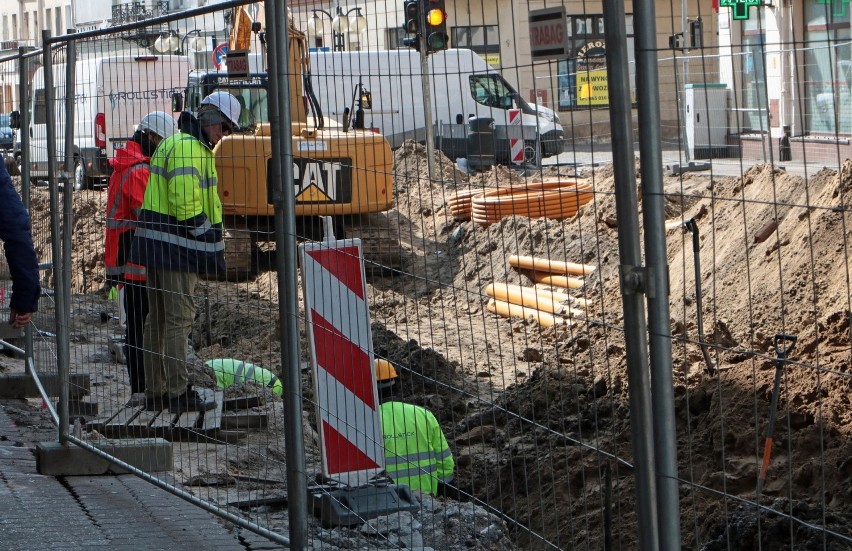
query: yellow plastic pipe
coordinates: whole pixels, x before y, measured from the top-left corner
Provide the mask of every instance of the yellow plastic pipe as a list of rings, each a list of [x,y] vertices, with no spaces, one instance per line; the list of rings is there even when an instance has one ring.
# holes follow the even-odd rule
[[[538,257],[528,256],[511,255],[508,259],[508,263],[513,267],[541,272],[547,272],[555,274],[588,275],[594,272],[596,268],[595,266],[558,261]]]

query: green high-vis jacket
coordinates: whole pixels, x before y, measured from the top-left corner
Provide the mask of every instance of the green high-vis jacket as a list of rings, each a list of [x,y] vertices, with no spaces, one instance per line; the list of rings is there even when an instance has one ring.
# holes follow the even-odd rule
[[[384,441],[387,473],[397,484],[405,484],[413,490],[419,490],[434,495],[437,491],[438,482],[448,482],[453,478],[454,462],[452,454],[442,430],[433,414],[424,408],[406,403],[392,401],[381,404],[380,409]]]
[[[271,388],[277,395],[281,396],[283,391],[282,383],[274,373],[259,366],[249,363],[234,359],[213,359],[204,363],[214,371],[217,387],[226,388],[246,382],[251,382]]]

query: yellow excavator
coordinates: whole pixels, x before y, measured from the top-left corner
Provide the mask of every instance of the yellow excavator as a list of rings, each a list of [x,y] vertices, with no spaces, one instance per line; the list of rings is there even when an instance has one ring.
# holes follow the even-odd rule
[[[300,236],[316,239],[322,235],[320,217],[333,216],[335,237],[358,236],[362,229],[374,235],[364,238],[363,247],[368,260],[372,250],[382,251],[381,261],[398,258],[399,241],[387,235],[389,228],[370,228],[362,222],[362,216],[389,210],[393,203],[393,155],[388,142],[381,134],[350,127],[350,121],[337,122],[326,119],[320,111],[307,78],[309,60],[306,35],[296,28],[291,15],[289,25],[290,77],[294,182],[295,204]],[[214,150],[216,160],[226,233],[227,279],[239,280],[251,277],[262,267],[262,244],[271,242],[274,229],[269,163],[272,154],[271,137],[268,114],[267,73],[260,69],[235,79],[226,72],[193,71],[190,75],[185,95],[186,107],[195,111],[204,96],[216,90],[225,90],[237,97],[243,107],[240,122],[243,130],[221,140]],[[231,37],[231,50],[248,50],[251,33],[262,36],[261,25],[250,21],[244,9],[238,7]]]

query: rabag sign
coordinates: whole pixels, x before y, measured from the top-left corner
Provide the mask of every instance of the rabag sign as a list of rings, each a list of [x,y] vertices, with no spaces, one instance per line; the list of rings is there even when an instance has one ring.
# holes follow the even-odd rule
[[[549,8],[530,11],[529,22],[531,56],[533,60],[563,59],[569,56],[569,34],[567,29],[565,8],[563,7]]]

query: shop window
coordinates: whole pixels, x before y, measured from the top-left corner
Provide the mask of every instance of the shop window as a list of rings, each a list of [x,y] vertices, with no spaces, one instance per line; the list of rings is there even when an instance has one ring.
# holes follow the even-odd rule
[[[571,57],[558,61],[558,108],[562,111],[592,107],[608,107],[609,103],[605,54],[606,50],[603,15],[566,15],[566,25],[569,35]],[[631,90],[635,90],[635,60],[633,39],[627,41],[629,61],[629,73]],[[628,13],[626,24],[628,37],[633,38],[633,15]]]
[[[806,107],[805,120],[806,132],[818,134],[852,134],[852,54],[849,9],[839,9],[832,3],[824,3],[813,1],[807,10],[807,23],[805,36],[808,47],[805,51],[805,91]],[[839,7],[846,4],[836,3]]]
[[[498,69],[500,65],[500,45],[498,27],[495,25],[484,25],[482,26],[460,26],[451,28],[451,43],[453,48],[462,48],[471,49],[485,59],[488,64]]]

